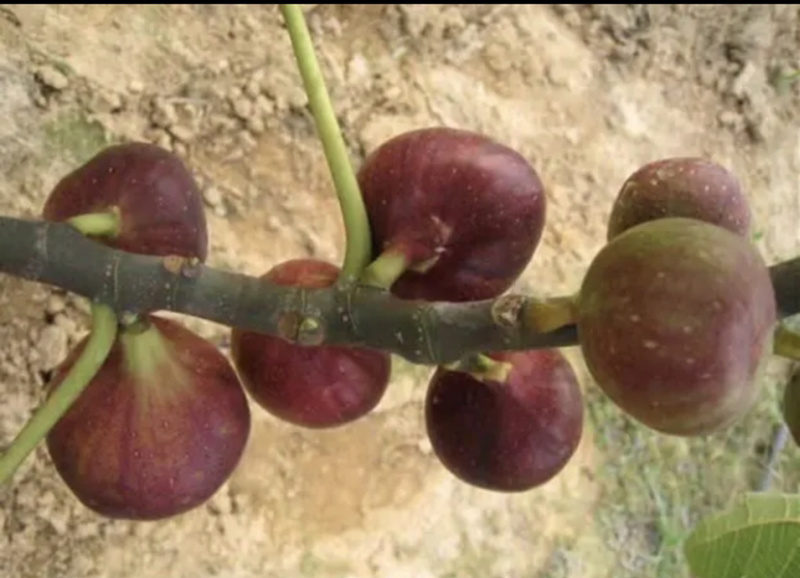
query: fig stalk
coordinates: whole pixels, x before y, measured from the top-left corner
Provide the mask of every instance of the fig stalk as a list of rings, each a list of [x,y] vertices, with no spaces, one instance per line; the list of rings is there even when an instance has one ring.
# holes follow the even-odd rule
[[[453,363],[443,365],[442,368],[451,371],[456,371],[466,373],[476,380],[483,382],[492,381],[499,383],[505,383],[512,369],[512,365],[508,362],[495,359],[484,353],[474,353],[468,355]]]
[[[364,271],[361,277],[361,283],[367,285],[374,286],[383,289],[389,290],[394,283],[409,267],[409,263],[404,254],[395,251],[387,250],[377,257]]]
[[[104,304],[92,304],[92,325],[91,332],[86,348],[65,379],[62,385],[41,406],[20,431],[7,450],[0,458],[0,484],[7,482],[21,464],[60,419],[65,414],[98,372],[108,356],[115,341],[118,329],[117,319],[112,309]]]
[[[281,12],[284,18],[303,83],[335,187],[343,218],[346,236],[346,244],[344,262],[338,279],[339,283],[354,284],[371,259],[371,232],[366,210],[355,174],[352,168],[345,143],[314,50],[313,44],[300,6],[295,4],[280,4]]]
[[[577,295],[565,296],[553,297],[540,300],[534,299],[529,299],[521,311],[524,326],[540,333],[547,333],[575,323],[577,318]]]
[[[117,237],[121,230],[121,219],[119,209],[116,207],[108,211],[93,213],[87,213],[70,218],[67,222],[83,234],[89,236]]]

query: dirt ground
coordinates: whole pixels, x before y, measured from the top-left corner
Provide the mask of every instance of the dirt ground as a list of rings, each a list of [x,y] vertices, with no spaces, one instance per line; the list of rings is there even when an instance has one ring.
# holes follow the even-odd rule
[[[550,204],[544,240],[516,290],[552,295],[575,291],[591,258],[602,245],[612,200],[626,176],[643,163],[667,156],[704,155],[731,167],[746,187],[756,216],[759,246],[770,263],[800,252],[800,86],[782,81],[800,68],[800,8],[793,6],[498,5],[311,6],[307,14],[332,96],[356,163],[388,136],[426,125],[449,125],[483,132],[523,152],[544,179]],[[255,578],[525,578],[659,576],[652,551],[633,556],[619,525],[608,526],[609,499],[628,474],[601,475],[602,464],[618,463],[622,451],[610,429],[589,425],[577,456],[561,475],[543,488],[521,495],[498,495],[469,488],[448,475],[431,454],[420,418],[426,371],[398,362],[391,391],[373,415],[349,427],[318,434],[283,425],[254,408],[254,429],[244,460],[228,484],[205,506],[170,521],[138,524],[101,519],[82,507],[57,478],[43,448],[19,470],[11,485],[0,490],[0,576],[12,578],[132,578],[137,576]],[[302,255],[341,260],[344,237],[335,197],[277,6],[112,6],[0,5],[0,213],[34,217],[57,179],[109,142],[127,139],[154,141],[181,154],[195,171],[208,206],[212,265],[257,275],[283,259]],[[0,276],[0,446],[9,442],[41,399],[41,385],[86,329],[86,304],[60,291]],[[190,319],[191,328],[224,345],[226,328]],[[588,391],[593,387],[574,349],[569,351]],[[681,506],[689,511],[706,500],[699,493]]]

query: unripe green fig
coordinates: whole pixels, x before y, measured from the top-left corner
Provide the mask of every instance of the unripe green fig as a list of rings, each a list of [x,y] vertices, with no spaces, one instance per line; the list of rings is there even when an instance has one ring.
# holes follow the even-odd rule
[[[773,327],[776,321],[776,303],[768,268],[754,246],[744,237],[716,225],[689,218],[665,218],[643,223],[622,233],[603,248],[593,260],[582,283],[577,310],[579,341],[588,367],[597,384],[622,410],[648,427],[667,434],[686,436],[707,434],[728,427],[752,408],[758,394],[758,375],[762,363],[771,353]]]
[[[744,236],[748,234],[751,224],[751,213],[748,200],[736,176],[724,167],[708,159],[692,157],[678,157],[658,160],[642,166],[627,178],[616,198],[609,218],[607,240],[612,239],[631,227],[651,220],[670,217],[692,218],[720,226]]]

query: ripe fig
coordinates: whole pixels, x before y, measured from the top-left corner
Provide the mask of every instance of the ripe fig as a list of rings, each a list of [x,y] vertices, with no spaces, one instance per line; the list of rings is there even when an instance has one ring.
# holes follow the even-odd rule
[[[231,334],[232,358],[246,389],[259,405],[274,416],[292,424],[309,428],[329,428],[351,422],[365,415],[375,408],[382,398],[388,385],[391,369],[391,355],[380,351],[357,347],[325,346],[308,346],[290,342],[282,338],[233,328]],[[281,263],[266,273],[263,278],[279,285],[309,288],[325,288],[331,286],[336,280],[340,268],[326,262],[313,259],[295,259]]]
[[[679,157],[659,160],[646,164],[633,173],[624,183],[613,205],[608,226],[607,239],[611,240],[629,228],[647,221],[667,217],[679,217],[692,218],[720,226],[740,235],[747,236],[751,225],[751,213],[748,200],[736,176],[722,166],[707,159],[692,157]]]
[[[208,238],[206,218],[199,189],[191,173],[178,156],[155,145],[137,142],[130,142],[105,148],[85,163],[61,179],[47,198],[43,211],[43,219],[51,221],[64,221],[82,214],[106,212],[115,208],[119,211],[120,229],[116,236],[99,236],[95,239],[117,249],[135,253],[160,256],[175,255],[206,261]]]
[[[512,365],[504,381],[478,378],[466,372],[438,368],[430,382],[425,401],[426,430],[434,452],[445,467],[460,480],[483,489],[505,492],[521,492],[542,485],[557,475],[574,455],[582,436],[584,414],[582,393],[576,377],[569,363],[560,351],[554,349],[490,354],[491,359]]]
[[[157,520],[177,515],[199,506],[214,494],[230,475],[242,456],[250,428],[250,414],[246,396],[233,368],[225,356],[211,343],[174,321],[150,315],[142,319],[137,329],[122,329],[105,363],[76,401],[48,434],[45,442],[55,468],[68,487],[85,506],[106,517],[136,520]],[[50,392],[55,391],[86,345],[86,339],[75,347],[59,368],[49,387]]]
[[[768,268],[748,239],[719,226],[688,218],[664,218],[643,223],[620,234],[601,250],[590,265],[582,284],[576,313],[579,340],[587,366],[600,388],[623,410],[646,426],[667,434],[686,436],[707,434],[727,427],[751,409],[759,390],[758,377],[762,363],[771,353],[773,328],[776,321],[776,304]]]
[[[358,181],[365,201],[373,236],[373,250],[376,255],[391,255],[407,266],[391,286],[391,291],[399,298],[457,302],[494,298],[508,289],[528,265],[540,240],[545,220],[546,196],[538,174],[519,153],[480,134],[449,128],[427,128],[404,133],[385,142],[369,155],[358,172]]]

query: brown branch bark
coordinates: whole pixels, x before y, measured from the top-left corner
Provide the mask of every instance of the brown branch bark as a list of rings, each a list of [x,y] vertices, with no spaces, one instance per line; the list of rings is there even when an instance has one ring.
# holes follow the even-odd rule
[[[144,256],[115,250],[85,237],[68,225],[0,216],[0,272],[58,287],[112,307],[120,315],[166,310],[182,313],[228,325],[316,344],[362,345],[391,352],[419,364],[443,364],[455,362],[469,353],[569,346],[577,343],[576,327],[570,326],[548,333],[540,333],[528,327],[519,313],[529,299],[520,295],[506,295],[497,299],[471,303],[431,303],[403,301],[382,290],[366,287],[335,287],[323,290],[306,290],[283,287],[249,276],[185,262],[179,259]],[[308,317],[318,320],[319,330],[311,333],[297,332],[299,320]]]

